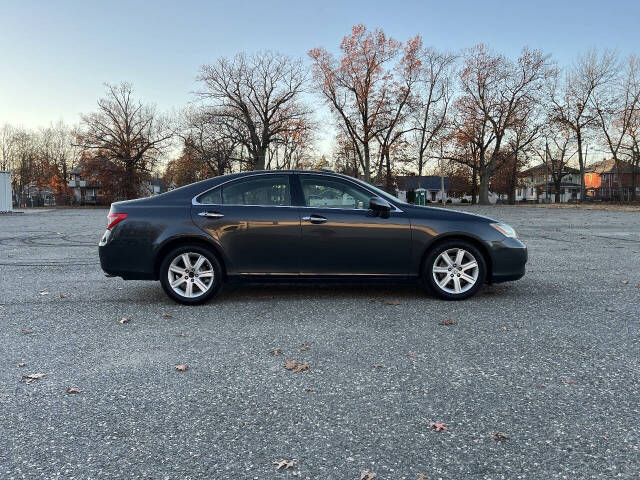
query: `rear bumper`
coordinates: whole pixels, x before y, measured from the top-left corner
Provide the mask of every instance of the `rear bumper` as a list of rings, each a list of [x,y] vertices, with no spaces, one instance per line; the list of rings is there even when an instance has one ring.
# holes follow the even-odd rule
[[[106,231],[99,244],[99,255],[101,267],[107,276],[115,276],[120,277],[126,280],[154,280],[154,273],[152,268],[150,267],[149,254],[143,251],[132,252],[135,246],[124,244],[113,237],[112,231]]]
[[[526,271],[526,263],[528,259],[528,253],[527,248],[520,240],[513,238],[506,238],[498,242],[493,242],[491,246],[492,266],[492,270],[490,278],[490,283],[498,283],[517,280],[523,277]]]

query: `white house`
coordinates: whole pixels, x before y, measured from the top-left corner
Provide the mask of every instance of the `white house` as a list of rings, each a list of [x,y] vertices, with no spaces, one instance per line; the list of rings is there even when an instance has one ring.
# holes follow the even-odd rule
[[[540,164],[521,172],[520,176],[522,183],[516,190],[516,201],[528,201],[538,203],[546,202],[551,203],[555,203],[555,186],[551,173],[546,165]],[[580,199],[580,171],[571,167],[564,167],[560,187],[560,202],[564,203],[572,201],[576,201]]]

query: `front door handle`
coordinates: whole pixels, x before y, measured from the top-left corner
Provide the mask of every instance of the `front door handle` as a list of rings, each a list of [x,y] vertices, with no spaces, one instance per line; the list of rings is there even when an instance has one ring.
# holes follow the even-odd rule
[[[224,214],[218,213],[219,212],[208,211],[204,211],[197,214],[200,216],[214,218],[220,218],[224,217]]]
[[[321,224],[327,222],[327,218],[324,217],[319,215],[313,214],[312,215],[303,217],[302,218],[303,221],[307,221],[313,224]]]

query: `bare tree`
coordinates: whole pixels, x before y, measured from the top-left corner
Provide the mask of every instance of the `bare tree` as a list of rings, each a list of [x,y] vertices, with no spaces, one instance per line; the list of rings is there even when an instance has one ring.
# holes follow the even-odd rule
[[[227,128],[227,122],[209,108],[190,108],[183,113],[183,127],[178,135],[183,141],[185,147],[190,153],[185,159],[197,160],[198,165],[203,164],[207,166],[212,176],[224,175],[231,172],[234,160],[240,161],[240,159],[234,156],[240,144],[233,132]]]
[[[589,131],[596,126],[597,115],[591,107],[594,96],[611,82],[615,75],[618,63],[617,56],[613,51],[604,51],[600,54],[597,50],[593,49],[579,57],[566,74],[560,85],[557,79],[552,86],[551,98],[552,108],[552,121],[563,125],[572,130],[577,143],[578,163],[580,171],[581,191],[580,196],[581,202],[585,197],[585,185],[584,178],[586,165],[584,149],[585,138]]]
[[[220,58],[214,64],[202,66],[198,79],[205,87],[196,94],[203,100],[210,100],[213,108],[211,112],[232,135],[234,140],[245,146],[250,155],[253,169],[265,169],[268,147],[278,135],[294,132],[302,120],[310,115],[310,111],[302,102],[301,98],[307,79],[307,73],[301,61],[281,54],[267,51],[248,56],[243,53],[235,55],[232,59]]]
[[[13,156],[15,155],[16,139],[16,130],[11,124],[3,124],[0,130],[0,169],[5,171],[10,169],[14,163]]]
[[[437,139],[441,137],[447,124],[447,120],[449,112],[449,106],[452,95],[452,68],[456,59],[455,54],[440,52],[430,47],[420,49],[419,57],[421,63],[418,81],[414,88],[412,111],[413,140],[416,150],[416,164],[418,172],[418,183],[422,177],[428,158],[428,153]]]
[[[338,119],[342,131],[350,138],[366,181],[370,181],[372,176],[371,153],[372,145],[380,131],[381,126],[378,117],[382,115],[388,107],[388,97],[392,94],[393,62],[397,57],[401,47],[401,43],[388,36],[380,29],[369,33],[364,25],[358,25],[353,27],[350,35],[345,36],[340,45],[342,55],[340,59],[335,58],[323,48],[314,48],[308,52],[313,62],[313,69],[316,86]]]
[[[561,187],[562,179],[567,173],[567,167],[568,163],[575,154],[573,131],[568,127],[563,125],[551,124],[546,130],[543,135],[541,144],[537,148],[536,152],[550,176],[554,186],[555,202],[558,203],[561,201]],[[547,185],[545,185],[545,190],[547,189]]]
[[[139,172],[149,172],[173,134],[168,119],[158,114],[154,106],[144,104],[134,99],[132,84],[122,83],[118,85],[106,85],[106,96],[98,100],[98,111],[81,116],[82,124],[77,137],[77,144],[87,150],[100,150],[111,160],[122,166],[125,170],[124,191],[126,198],[134,198],[138,193]]]
[[[481,204],[488,204],[489,181],[496,169],[499,158],[504,158],[502,150],[505,138],[522,119],[523,113],[529,109],[531,104],[540,101],[542,88],[552,73],[549,57],[538,51],[525,48],[515,63],[501,55],[493,54],[483,45],[479,45],[465,52],[463,68],[459,75],[462,89],[462,96],[459,107],[467,111],[466,115],[490,127],[493,141],[489,152],[481,151],[479,170],[480,184],[479,200]]]
[[[631,55],[622,74],[617,75],[610,88],[596,92],[592,97],[593,108],[598,117],[598,124],[601,130],[602,136],[615,162],[619,201],[624,201],[622,174],[623,167],[621,163],[625,155],[625,140],[633,128],[640,105],[640,58]]]

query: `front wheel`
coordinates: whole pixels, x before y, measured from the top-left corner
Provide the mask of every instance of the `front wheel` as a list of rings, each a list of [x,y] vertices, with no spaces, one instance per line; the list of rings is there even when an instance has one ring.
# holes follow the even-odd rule
[[[439,244],[430,251],[426,258],[423,273],[423,279],[431,291],[441,298],[449,300],[460,300],[468,298],[476,294],[482,287],[485,281],[487,273],[487,268],[484,256],[472,243],[462,240],[450,240]]]
[[[162,262],[159,274],[162,287],[168,296],[179,303],[193,305],[204,303],[216,295],[220,288],[222,282],[221,267],[215,255],[209,250],[197,245],[186,245],[175,249],[168,253]]]

